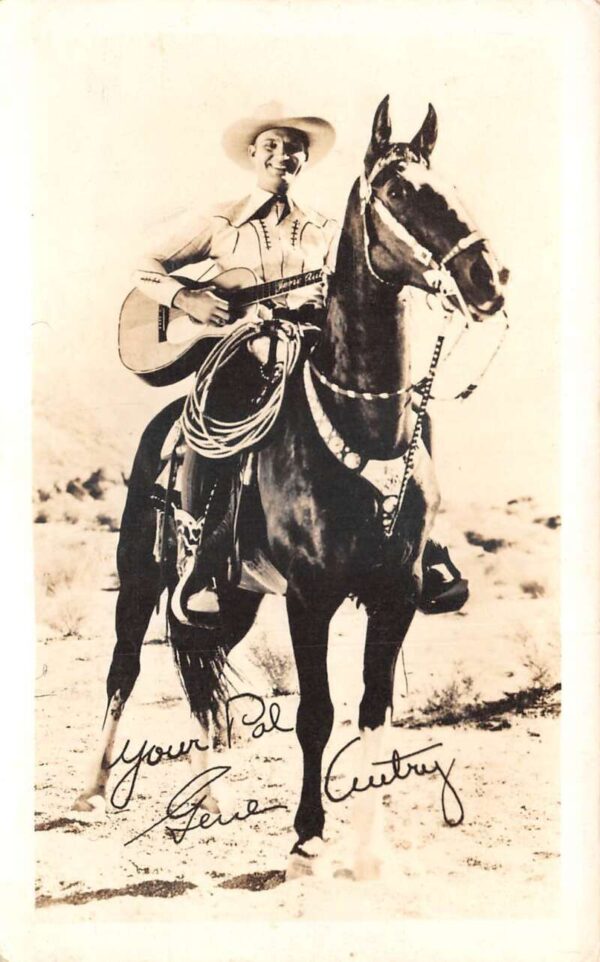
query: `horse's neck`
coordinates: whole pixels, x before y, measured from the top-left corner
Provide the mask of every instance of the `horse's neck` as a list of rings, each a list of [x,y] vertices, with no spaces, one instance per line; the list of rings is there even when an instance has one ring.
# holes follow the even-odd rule
[[[330,301],[325,326],[315,353],[315,362],[325,375],[339,385],[361,392],[396,392],[409,384],[410,366],[403,303],[398,299],[397,290],[377,279],[369,269],[365,247],[364,230],[356,184],[349,199],[336,265],[334,288]],[[403,395],[384,401],[352,400],[324,389],[320,394],[325,410],[346,441],[362,453],[379,458],[390,457],[406,445],[409,428],[410,407],[406,407],[407,398]]]

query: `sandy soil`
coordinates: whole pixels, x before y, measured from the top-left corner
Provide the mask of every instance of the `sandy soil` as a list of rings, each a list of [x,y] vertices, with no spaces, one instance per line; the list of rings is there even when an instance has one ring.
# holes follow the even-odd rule
[[[500,506],[465,505],[440,517],[440,531],[471,580],[472,598],[463,613],[434,617],[418,616],[409,634],[397,675],[394,725],[386,734],[383,759],[395,748],[403,754],[440,743],[432,753],[445,768],[455,759],[451,779],[465,809],[464,823],[453,828],[443,824],[440,776],[413,777],[395,782],[379,794],[387,835],[381,879],[362,883],[352,879],[349,826],[355,799],[327,806],[328,853],[316,877],[284,881],[300,778],[300,753],[294,732],[269,731],[258,739],[236,714],[232,748],[216,755],[214,764],[227,765],[224,811],[244,810],[247,798],[257,798],[261,807],[286,806],[235,824],[193,832],[176,845],[162,824],[130,844],[125,844],[164,815],[169,800],[192,776],[186,759],[142,765],[129,806],[97,823],[84,822],[69,809],[82,786],[104,713],[104,683],[113,643],[115,522],[125,492],[117,477],[99,493],[46,491],[36,506],[47,522],[35,524],[39,593],[38,618],[36,827],[38,874],[36,893],[40,913],[46,921],[200,919],[345,919],[479,917],[542,917],[554,914],[559,894],[559,750],[558,683],[560,679],[557,597],[558,523],[527,497]],[[160,615],[153,619],[143,651],[141,675],[123,719],[116,746],[175,745],[193,733]],[[243,678],[240,688],[272,699],[273,683],[279,685],[280,727],[293,728],[297,703],[296,684],[282,599],[267,598],[253,630],[231,659]],[[325,763],[356,734],[365,616],[348,601],[332,624],[329,668],[336,715]],[[125,769],[116,767],[110,786],[112,791]]]

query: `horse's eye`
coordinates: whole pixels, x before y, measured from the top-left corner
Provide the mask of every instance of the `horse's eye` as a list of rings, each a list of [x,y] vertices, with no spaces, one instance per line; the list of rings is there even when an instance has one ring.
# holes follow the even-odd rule
[[[405,196],[406,192],[402,184],[396,184],[393,186],[389,187],[387,194],[391,200],[401,199]]]

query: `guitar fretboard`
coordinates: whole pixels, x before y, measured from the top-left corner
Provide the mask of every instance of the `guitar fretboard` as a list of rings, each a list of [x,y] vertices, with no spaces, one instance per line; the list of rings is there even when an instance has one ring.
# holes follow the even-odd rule
[[[238,307],[243,307],[252,303],[256,303],[301,287],[320,282],[323,278],[323,269],[318,269],[313,271],[303,273],[285,278],[279,279],[236,291],[226,296],[232,305]]]

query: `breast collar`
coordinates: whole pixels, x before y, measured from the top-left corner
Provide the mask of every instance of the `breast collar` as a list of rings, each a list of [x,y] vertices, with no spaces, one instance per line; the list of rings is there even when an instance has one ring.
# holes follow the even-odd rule
[[[361,476],[373,486],[381,510],[383,527],[387,536],[391,533],[397,513],[403,478],[405,474],[409,449],[401,456],[384,460],[366,458],[351,448],[333,425],[323,408],[316,393],[310,367],[310,362],[306,360],[303,370],[304,387],[310,411],[320,437],[331,454],[342,464],[352,472]],[[425,451],[422,439],[419,439],[419,449]]]

